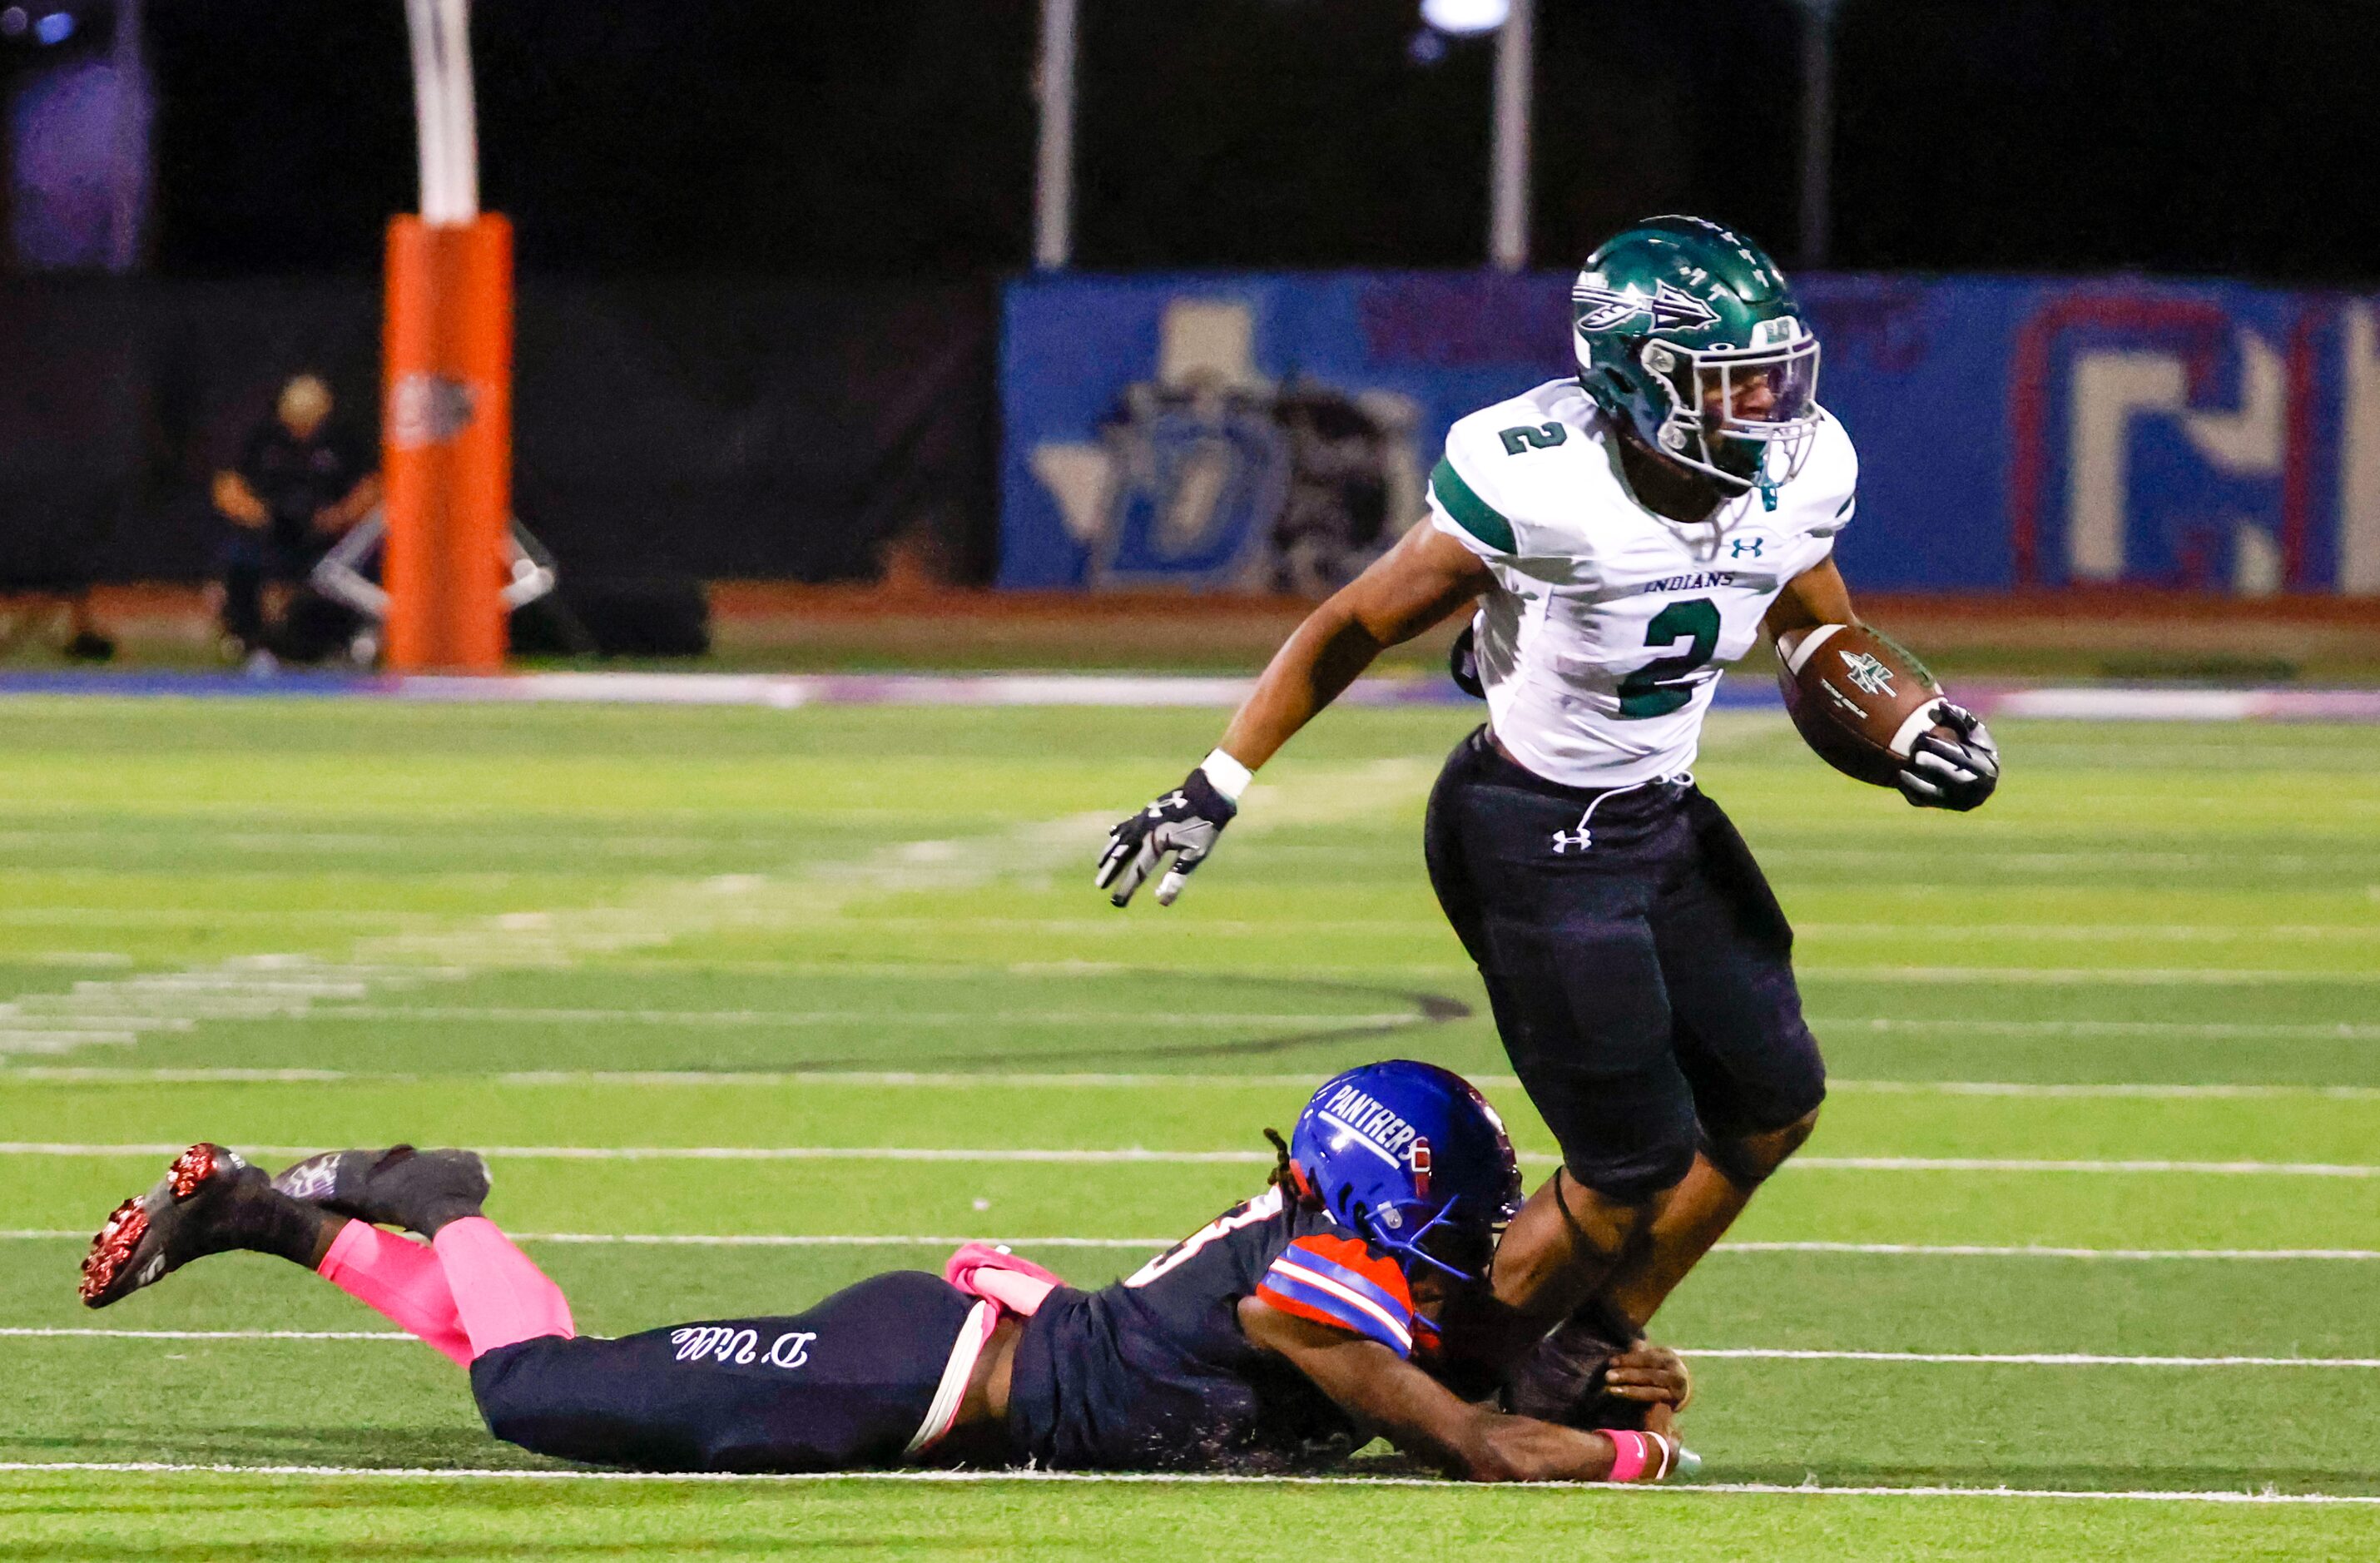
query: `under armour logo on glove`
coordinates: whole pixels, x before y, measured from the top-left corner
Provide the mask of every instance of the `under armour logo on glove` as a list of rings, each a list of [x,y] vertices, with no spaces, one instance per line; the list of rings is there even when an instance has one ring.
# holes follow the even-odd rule
[[[1154,893],[1160,905],[1172,905],[1187,878],[1210,853],[1222,830],[1237,813],[1236,806],[1216,789],[1202,768],[1192,772],[1182,786],[1163,795],[1112,828],[1095,876],[1096,888],[1110,891],[1112,904],[1123,908],[1168,853],[1175,856]]]
[[[1933,713],[1938,722],[1960,734],[1955,741],[1928,732],[1913,740],[1909,767],[1899,773],[1897,785],[1912,806],[1965,811],[1980,806],[1995,791],[2000,773],[1999,751],[1981,720],[1972,712],[1947,700],[1937,702]]]

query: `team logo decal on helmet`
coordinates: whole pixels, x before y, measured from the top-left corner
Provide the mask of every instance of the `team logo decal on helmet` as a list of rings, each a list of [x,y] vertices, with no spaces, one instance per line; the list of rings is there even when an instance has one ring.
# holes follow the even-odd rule
[[[1579,330],[1609,330],[1638,315],[1649,316],[1654,330],[1674,327],[1695,328],[1717,324],[1721,317],[1706,303],[1664,280],[1657,282],[1653,295],[1649,298],[1634,289],[1614,289],[1580,284],[1573,286],[1573,303],[1584,307],[1576,316]]]
[[[1819,346],[1782,275],[1766,254],[1738,233],[1700,218],[1672,216],[1651,219],[1612,238],[1588,258],[1573,286],[1573,339],[1582,385],[1606,415],[1668,459],[1705,474],[1729,494],[1758,491],[1768,509],[1808,456],[1821,417],[1815,402]]]
[[[1411,1060],[1392,1060],[1352,1070],[1325,1082],[1299,1115],[1288,1151],[1297,1180],[1342,1223],[1399,1261],[1409,1272],[1419,1264],[1468,1282],[1484,1278],[1498,1238],[1519,1206],[1521,1187],[1517,1165],[1503,1123],[1482,1096],[1460,1076],[1436,1066]]]

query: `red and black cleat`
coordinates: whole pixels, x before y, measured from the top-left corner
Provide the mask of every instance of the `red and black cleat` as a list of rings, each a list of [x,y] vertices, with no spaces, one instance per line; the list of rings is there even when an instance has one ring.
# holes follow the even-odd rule
[[[215,1215],[231,1202],[240,1173],[252,1170],[241,1157],[219,1145],[200,1142],[178,1155],[164,1176],[147,1194],[123,1202],[110,1216],[95,1236],[82,1266],[79,1292],[86,1306],[103,1308],[152,1283],[192,1259],[238,1245],[211,1231]]]

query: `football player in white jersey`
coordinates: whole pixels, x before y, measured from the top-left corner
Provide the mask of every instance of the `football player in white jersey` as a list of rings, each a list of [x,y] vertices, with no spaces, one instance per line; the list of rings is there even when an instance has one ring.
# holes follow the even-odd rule
[[[1425,855],[1440,903],[1481,973],[1515,1071],[1560,1143],[1564,1163],[1514,1219],[1497,1254],[1492,1283],[1515,1353],[1559,1324],[1581,1339],[1629,1339],[1815,1124],[1825,1073],[1792,978],[1790,927],[1740,835],[1691,779],[1700,728],[1721,672],[1767,632],[1858,622],[1830,551],[1854,513],[1858,461],[1849,434],[1815,401],[1819,345],[1774,262],[1743,236],[1700,219],[1663,216],[1620,234],[1589,257],[1572,292],[1577,372],[1457,420],[1430,481],[1428,519],[1293,632],[1207,759],[1180,785],[1113,829],[1096,879],[1120,907],[1170,854],[1156,899],[1170,905],[1230,820],[1250,776],[1388,648],[1476,604],[1470,640],[1490,721],[1456,748],[1430,799]],[[1989,797],[1998,775],[1998,751],[1974,716],[1944,701],[1899,782],[1912,805],[1968,810]]]

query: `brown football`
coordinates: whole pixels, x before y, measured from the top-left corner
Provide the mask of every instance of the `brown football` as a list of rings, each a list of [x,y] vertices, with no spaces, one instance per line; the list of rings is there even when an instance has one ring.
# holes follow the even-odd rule
[[[1826,624],[1785,633],[1778,639],[1779,680],[1790,716],[1809,746],[1837,769],[1868,783],[1889,787],[1908,762],[1913,740],[1935,726],[1930,712],[1942,693],[1928,672],[1912,656],[1882,636],[1863,626]]]

